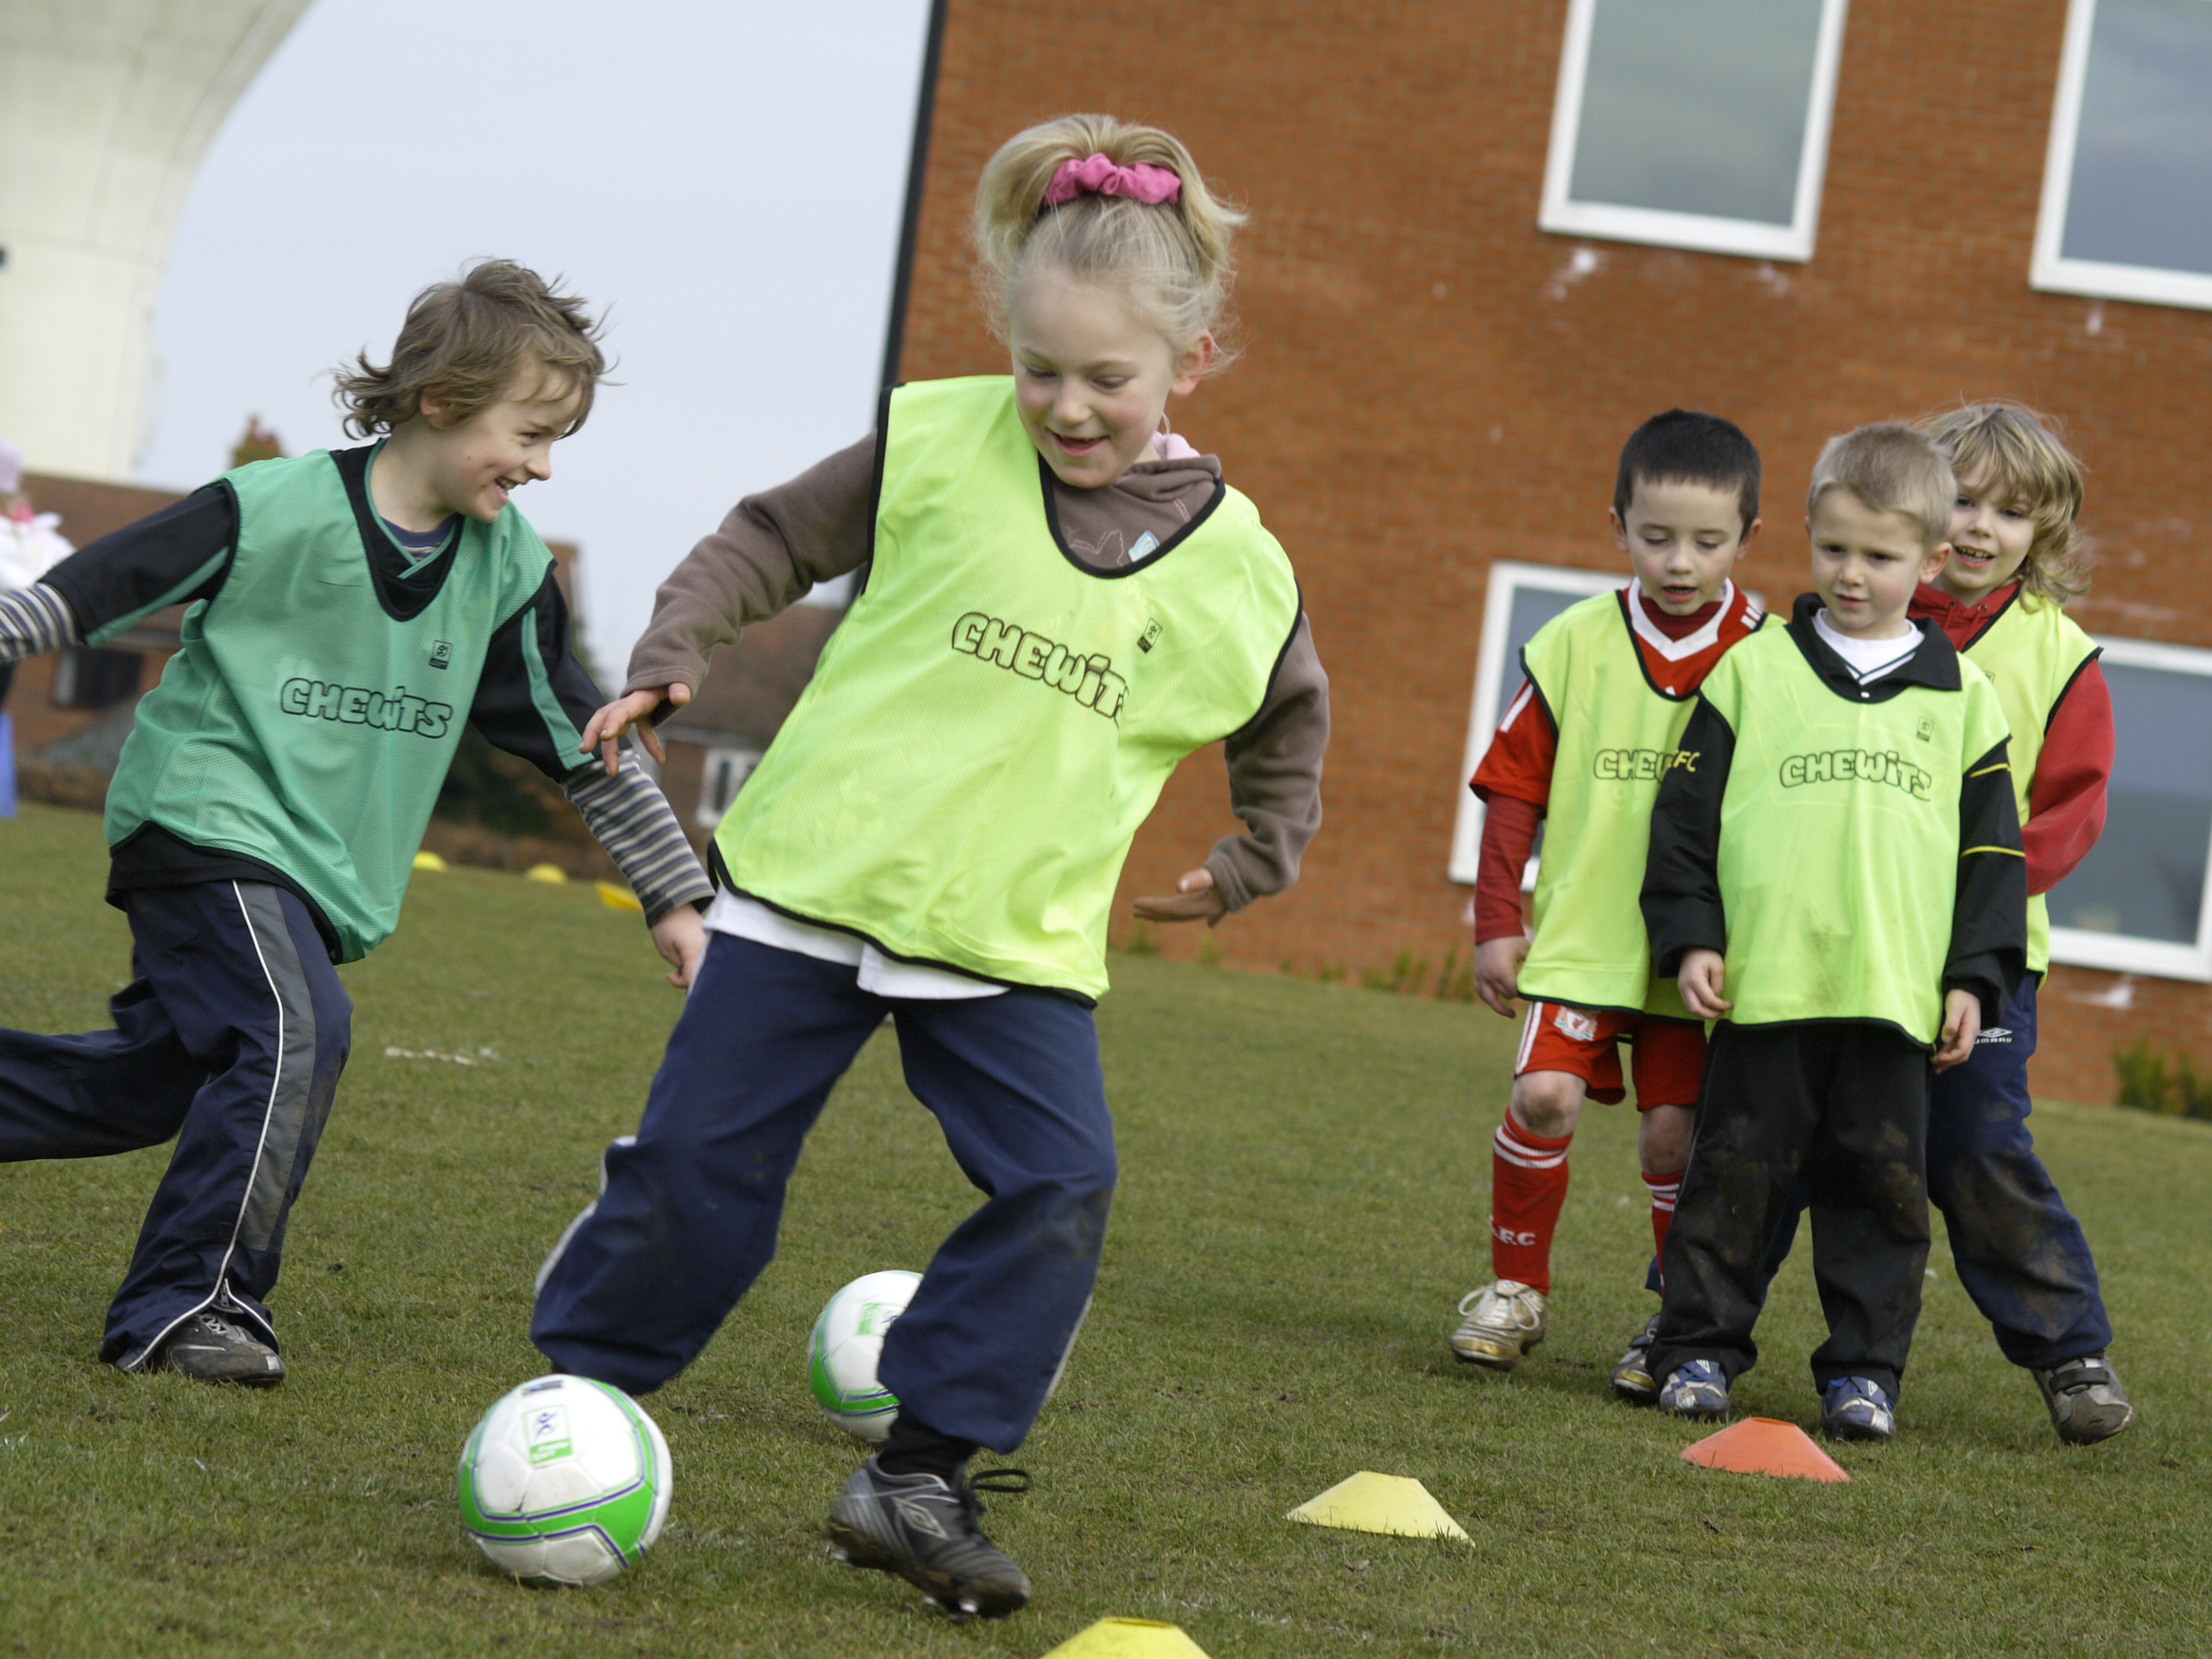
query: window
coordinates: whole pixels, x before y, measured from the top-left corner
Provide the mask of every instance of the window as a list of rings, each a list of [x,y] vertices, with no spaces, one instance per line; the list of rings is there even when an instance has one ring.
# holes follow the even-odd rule
[[[1846,0],[1571,0],[1539,227],[1544,230],[1769,258],[1807,261],[1813,252]]]
[[[1458,806],[1449,873],[1452,880],[1470,884],[1476,881],[1484,808],[1467,786],[1487,750],[1499,720],[1522,682],[1521,652],[1541,626],[1583,599],[1626,586],[1626,578],[1617,574],[1501,562],[1492,567],[1466,750],[1456,780]]]
[[[2071,964],[2212,981],[2212,908],[2206,906],[2208,867],[2212,866],[2212,652],[2124,641],[2105,641],[2101,668],[2112,690],[2118,739],[2106,826],[2098,844],[2074,872],[2050,893],[2053,959]]]
[[[700,796],[692,820],[697,827],[710,830],[715,830],[762,757],[762,750],[737,748],[710,748],[706,753],[702,765]]]
[[[2037,289],[2212,309],[2212,0],[2070,0],[2031,277]]]

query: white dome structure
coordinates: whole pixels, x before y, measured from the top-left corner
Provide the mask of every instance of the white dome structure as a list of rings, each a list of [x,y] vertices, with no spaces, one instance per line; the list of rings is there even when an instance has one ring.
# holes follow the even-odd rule
[[[94,478],[128,479],[140,444],[149,395],[149,354],[153,313],[175,220],[207,148],[231,107],[305,9],[310,0],[7,0],[0,5],[0,430],[22,445],[38,470]]]

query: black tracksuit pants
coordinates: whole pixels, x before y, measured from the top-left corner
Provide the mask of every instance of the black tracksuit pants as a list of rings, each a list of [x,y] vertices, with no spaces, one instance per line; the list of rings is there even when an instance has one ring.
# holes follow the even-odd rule
[[[1715,1028],[1692,1151],[1664,1250],[1665,1298],[1650,1358],[1657,1378],[1694,1359],[1716,1361],[1732,1381],[1757,1360],[1752,1331],[1764,1299],[1768,1248],[1790,1210],[1802,1171],[1811,1194],[1815,1281],[1830,1334],[1810,1360],[1816,1388],[1844,1376],[1869,1377],[1895,1399],[1918,1316],[1930,1239],[1924,1161],[1932,1073],[1929,1051],[1885,1023],[1840,1020]]]

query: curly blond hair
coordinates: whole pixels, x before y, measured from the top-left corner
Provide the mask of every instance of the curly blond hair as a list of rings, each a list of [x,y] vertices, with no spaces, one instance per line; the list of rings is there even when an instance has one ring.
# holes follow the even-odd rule
[[[2082,464],[2053,430],[2055,422],[2025,405],[2004,400],[1988,400],[1926,416],[1914,424],[1943,450],[1960,477],[1988,472],[2027,502],[2035,531],[2018,574],[2024,592],[2063,607],[2089,588],[2089,546],[2076,526],[2086,494]]]
[[[580,393],[577,410],[562,435],[573,434],[586,420],[607,366],[599,342],[604,320],[592,319],[583,299],[562,293],[530,269],[508,260],[486,259],[473,264],[457,279],[425,288],[412,301],[387,365],[379,368],[365,353],[335,372],[334,399],[345,411],[346,432],[365,439],[417,416],[424,393],[438,397],[458,422],[507,398],[521,374],[533,366]]]
[[[1247,215],[1211,193],[1188,149],[1174,136],[1152,126],[1123,124],[1107,115],[1073,114],[1029,129],[1006,142],[987,164],[978,184],[973,223],[981,280],[994,327],[1003,335],[1008,309],[1027,270],[1050,265],[1083,281],[1124,284],[1133,304],[1179,355],[1204,334],[1223,334],[1233,271],[1230,245]],[[1182,182],[1175,203],[1150,204],[1129,198],[1084,194],[1060,205],[1047,205],[1046,192],[1060,167],[1097,154],[1123,167],[1145,164],[1168,169]],[[1212,367],[1224,367],[1229,353],[1218,352]]]

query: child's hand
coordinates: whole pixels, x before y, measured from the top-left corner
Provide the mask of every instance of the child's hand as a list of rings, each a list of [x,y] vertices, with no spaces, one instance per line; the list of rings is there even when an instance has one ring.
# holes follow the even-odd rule
[[[1979,1036],[1981,1010],[1979,998],[1975,993],[1964,989],[1954,989],[1946,994],[1944,1023],[1934,1059],[1934,1069],[1940,1073],[1956,1066],[1971,1058]]]
[[[1682,999],[1692,1013],[1704,1019],[1718,1019],[1732,1010],[1733,1004],[1723,998],[1725,959],[1722,952],[1708,949],[1692,949],[1685,955],[1677,976]]]
[[[1475,963],[1475,988],[1484,1003],[1504,1018],[1514,1018],[1517,1012],[1511,1000],[1519,994],[1516,977],[1528,954],[1532,941],[1526,934],[1494,939],[1477,945]]]
[[[672,984],[687,990],[692,984],[707,945],[701,914],[691,903],[677,905],[652,926],[651,933],[657,949],[675,970],[667,976]]]
[[[1184,873],[1177,881],[1177,895],[1173,897],[1139,897],[1133,901],[1133,912],[1139,920],[1173,922],[1204,920],[1209,927],[1215,927],[1228,913],[1226,902],[1217,890],[1211,872],[1203,867]]]
[[[665,700],[679,709],[691,700],[692,691],[689,686],[678,682],[659,689],[640,689],[603,707],[590,720],[581,735],[580,749],[586,753],[599,750],[607,775],[615,776],[619,771],[619,742],[623,733],[635,726],[639,739],[656,761],[664,764],[667,757],[647,716]]]

